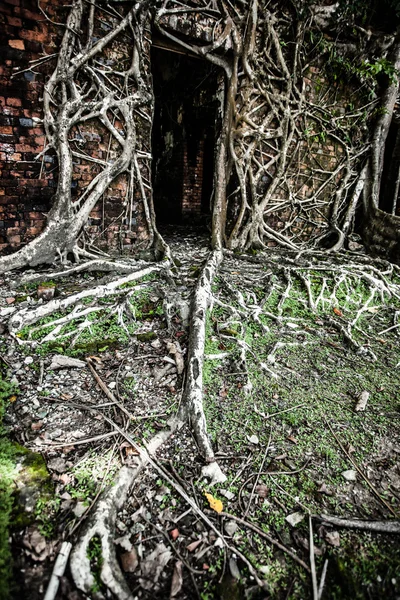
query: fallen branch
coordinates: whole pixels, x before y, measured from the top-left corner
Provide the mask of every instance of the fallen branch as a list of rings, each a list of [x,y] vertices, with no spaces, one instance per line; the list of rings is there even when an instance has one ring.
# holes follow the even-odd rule
[[[60,578],[63,577],[68,561],[72,546],[71,542],[63,542],[59,553],[55,562],[50,580],[43,600],[54,600],[56,597],[60,582]]]
[[[310,558],[311,574],[312,584],[313,596],[313,600],[318,600],[318,588],[315,562],[314,545],[313,533],[312,520],[311,515],[309,515],[309,550]]]
[[[265,532],[257,526],[252,523],[234,515],[226,512],[221,512],[220,515],[236,521],[245,527],[251,529],[255,532],[261,537],[265,539],[270,543],[285,553],[292,558],[295,562],[301,566],[309,573],[311,572],[310,567],[292,551],[281,543]]]
[[[314,516],[324,524],[332,525],[345,528],[363,530],[380,533],[395,534],[400,534],[400,520],[386,521],[365,521],[357,519],[349,519],[341,518],[324,514]]]

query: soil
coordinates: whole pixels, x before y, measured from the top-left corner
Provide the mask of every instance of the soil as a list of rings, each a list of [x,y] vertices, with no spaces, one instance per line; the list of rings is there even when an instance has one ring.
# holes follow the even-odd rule
[[[216,458],[227,480],[214,486],[200,474],[204,464],[189,426],[183,427],[160,448],[156,458],[221,532],[230,548],[186,505],[181,495],[149,466],[137,480],[116,522],[115,545],[133,598],[222,598],[311,598],[310,522],[318,584],[326,567],[322,598],[400,598],[400,550],[397,536],[331,527],[321,514],[372,521],[398,520],[400,512],[399,392],[400,388],[400,276],[397,268],[350,252],[333,262],[321,256],[298,257],[273,249],[267,254],[242,256],[227,254],[213,287],[214,300],[208,316],[204,374],[204,409]],[[166,238],[176,259],[170,282],[154,277],[132,290],[134,314],[125,334],[98,312],[89,329],[75,321],[67,338],[58,337],[51,347],[33,332],[36,323],[12,338],[5,329],[0,351],[3,376],[18,385],[18,394],[8,402],[5,423],[12,439],[44,457],[51,479],[51,490],[40,482],[38,492],[16,482],[14,514],[29,513],[24,525],[11,524],[14,598],[42,599],[62,540],[74,542],[100,494],[135,451],[102,417],[103,413],[141,445],[164,427],[181,403],[185,378],[171,349],[173,343],[184,360],[187,349],[190,296],[208,252],[207,236],[178,227]],[[13,288],[9,278],[2,283],[0,310],[38,306],[37,283]],[[92,273],[54,280],[55,294],[59,298],[109,281],[116,275]],[[73,600],[88,597],[76,589],[67,568],[57,598]],[[123,413],[100,389],[86,358],[127,411]],[[50,369],[55,354],[82,359],[82,366]],[[99,571],[100,552],[94,543],[90,551],[94,574]],[[100,581],[90,597],[111,597]],[[367,402],[364,410],[355,410],[363,392]],[[72,344],[80,325],[86,336]],[[222,501],[222,514],[216,511],[215,499]],[[34,507],[28,500],[35,493]]]

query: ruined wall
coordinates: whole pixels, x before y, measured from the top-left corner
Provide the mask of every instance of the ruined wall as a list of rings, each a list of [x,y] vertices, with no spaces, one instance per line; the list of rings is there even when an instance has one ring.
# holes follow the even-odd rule
[[[36,160],[45,147],[45,138],[41,120],[42,93],[45,79],[55,66],[55,54],[60,42],[60,29],[48,21],[37,9],[36,0],[4,0],[0,5],[1,36],[0,43],[3,59],[0,74],[0,167],[1,174],[0,201],[0,252],[9,253],[34,238],[44,227],[57,182],[57,158],[48,152]],[[306,112],[299,117],[298,132],[291,142],[287,172],[267,205],[265,221],[272,230],[292,235],[293,243],[311,241],[328,230],[332,200],[343,176],[344,147],[315,122],[307,118]],[[138,187],[131,173],[122,175],[111,185],[91,214],[85,230],[86,239],[97,246],[128,252],[147,240],[148,230]],[[179,148],[175,145],[180,125],[177,112],[176,130],[167,150],[177,154],[173,170],[164,169],[157,185],[157,166],[154,192],[161,200],[157,210],[169,212],[166,189],[178,198],[182,216],[200,215],[204,207],[204,164],[213,150],[204,146],[204,131],[195,141],[183,136],[183,142]],[[323,103],[329,107],[329,118],[344,118],[349,110],[349,91],[329,81],[321,68],[311,65],[301,84],[307,102],[318,105]],[[97,123],[89,122],[74,132],[74,147],[85,152],[91,159],[112,160],[115,149],[109,141],[109,133]],[[167,24],[169,29],[188,39],[207,42],[213,39],[214,22],[204,19],[201,23],[192,12],[189,17],[173,16]],[[89,159],[75,158],[72,188],[75,198],[86,188],[99,171],[99,166]],[[107,51],[110,65],[128,64],[131,59],[132,43],[123,38],[116,40]],[[148,157],[153,153],[150,124],[138,117],[139,146]],[[141,159],[139,165],[147,199],[151,198],[153,185],[151,158]],[[61,3],[43,0],[41,6],[55,22],[65,22],[68,7],[62,8]],[[233,191],[238,190],[238,181],[233,176],[229,191],[228,215],[233,224],[239,208]],[[274,174],[273,167],[257,181],[257,196],[262,197]],[[151,33],[149,25],[144,63],[149,77]],[[230,40],[228,36],[219,52],[231,52]],[[107,22],[96,25],[107,32]],[[246,98],[245,82],[240,92]],[[205,90],[211,98],[214,92],[210,88]],[[267,150],[273,158],[273,146]]]
[[[0,3],[0,50],[2,58],[0,72],[0,253],[9,253],[30,241],[42,231],[57,185],[57,157],[49,152],[43,153],[46,144],[43,123],[42,98],[45,79],[54,70],[56,63],[55,54],[60,44],[62,29],[50,23],[38,9],[36,0],[5,0]],[[86,235],[99,247],[113,248],[118,251],[129,250],[134,242],[147,238],[147,230],[138,191],[134,192],[133,205],[127,211],[128,180],[126,176],[120,176],[111,186],[92,212],[86,228]],[[99,124],[89,122],[75,131],[76,147],[96,159],[112,159],[114,149],[109,143],[109,135]],[[99,170],[93,162],[75,158],[72,186],[72,194],[76,197],[89,183]],[[62,3],[49,0],[41,0],[41,6],[51,20],[64,23],[68,12],[68,7],[63,8]],[[110,48],[111,60],[131,60],[131,44],[118,41],[118,45]],[[142,148],[150,153],[150,127],[143,123],[139,135],[143,137]],[[144,179],[151,187],[151,177],[146,164],[140,164]]]
[[[53,157],[45,155],[43,161],[36,161],[35,156],[44,150],[45,140],[42,124],[41,99],[45,74],[49,70],[50,63],[35,67],[44,56],[53,54],[56,50],[58,40],[57,35],[38,10],[36,2],[32,0],[5,0],[0,3],[0,51],[2,59],[0,69],[0,251],[12,250],[36,236],[44,226],[45,219],[56,184]],[[55,15],[52,6],[46,2],[41,2],[51,15]],[[19,75],[14,75],[18,71],[24,71]]]

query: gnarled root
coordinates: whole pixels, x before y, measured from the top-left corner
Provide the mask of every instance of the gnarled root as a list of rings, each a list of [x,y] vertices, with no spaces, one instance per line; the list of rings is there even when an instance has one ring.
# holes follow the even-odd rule
[[[117,560],[113,538],[116,515],[125,502],[129,491],[133,483],[144,466],[144,461],[137,458],[137,464],[134,468],[126,466],[122,467],[115,482],[100,499],[93,514],[89,519],[84,531],[74,549],[70,559],[71,572],[76,586],[85,593],[92,594],[93,587],[96,582],[91,570],[90,560],[88,556],[88,549],[90,541],[97,536],[101,539],[102,555],[102,563],[100,576],[103,583],[121,600],[131,600],[133,597],[122,573]],[[98,593],[95,597],[102,598]]]
[[[211,286],[223,257],[222,250],[215,250],[210,255],[202,271],[197,283],[192,303],[190,329],[190,334],[187,365],[187,375],[184,396],[185,408],[196,437],[200,450],[207,462],[214,462],[214,454],[208,437],[206,421],[203,406],[203,369],[206,323],[207,311],[211,296]]]
[[[101,539],[102,555],[102,563],[100,577],[105,586],[112,591],[119,600],[132,600],[133,597],[122,573],[117,560],[113,538],[114,534],[116,517],[119,511],[125,503],[129,492],[136,479],[145,466],[149,463],[157,450],[184,423],[178,418],[171,418],[168,424],[169,428],[161,431],[152,438],[145,449],[138,447],[139,455],[135,460],[134,466],[130,467],[124,466],[120,469],[119,473],[114,483],[100,498],[94,511],[88,519],[85,528],[71,554],[70,565],[72,576],[77,587],[86,593],[90,593],[91,597],[102,598],[101,593],[94,596],[92,592],[95,581],[91,568],[88,552],[90,541],[97,537]]]

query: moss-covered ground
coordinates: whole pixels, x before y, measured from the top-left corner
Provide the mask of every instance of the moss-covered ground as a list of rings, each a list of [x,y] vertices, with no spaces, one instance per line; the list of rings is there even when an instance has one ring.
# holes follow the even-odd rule
[[[204,511],[210,510],[204,490],[223,501],[224,511],[255,525],[309,565],[309,514],[313,515],[313,534],[318,582],[327,560],[327,575],[322,598],[333,599],[395,598],[400,595],[400,549],[396,537],[330,527],[321,520],[320,514],[369,520],[390,520],[400,516],[399,426],[400,354],[400,280],[398,270],[379,263],[319,260],[297,261],[274,253],[270,258],[227,256],[213,288],[213,302],[207,316],[204,374],[204,405],[212,448],[228,481],[211,487],[201,474],[202,462],[189,429],[185,427],[168,442],[157,457]],[[153,277],[103,298],[87,295],[77,310],[94,309],[77,319],[56,323],[70,316],[76,307],[54,314],[19,331],[19,356],[36,355],[33,363],[27,368],[37,381],[42,360],[48,370],[53,353],[82,357],[95,354],[97,371],[123,403],[136,419],[123,421],[114,406],[108,406],[88,371],[76,376],[70,390],[67,375],[48,373],[49,381],[37,394],[46,429],[63,428],[61,440],[73,440],[74,428],[97,434],[102,414],[86,413],[83,402],[102,405],[108,417],[127,427],[137,443],[143,443],[166,425],[166,420],[180,404],[183,378],[175,376],[173,385],[155,381],[156,372],[168,363],[168,344],[172,340],[185,348],[189,335],[177,312],[166,318],[159,282]],[[312,597],[310,573],[284,552],[241,523],[226,533],[231,518],[205,513],[255,569],[264,586],[261,591],[241,556],[225,552],[212,532],[189,509],[178,493],[150,469],[138,482],[118,518],[118,536],[132,542],[144,561],[157,542],[178,534],[172,545],[185,562],[181,597],[224,600],[273,598],[294,600]],[[54,442],[54,450],[68,463],[62,475],[55,476],[59,496],[38,504],[35,517],[43,535],[54,538],[73,531],[78,522],[73,510],[79,503],[89,508],[100,490],[112,481],[128,452],[122,438],[108,438],[99,445],[67,447],[68,455]],[[4,463],[8,481],[4,504],[11,511],[15,446],[5,441]],[[87,281],[57,281],[57,294],[78,292],[101,281],[102,273]],[[151,594],[155,599],[169,597],[174,561],[170,562]],[[100,547],[96,538],[89,551],[99,586]],[[362,392],[370,394],[364,412],[354,410]],[[140,590],[137,573],[125,574],[133,590]],[[8,403],[13,391],[6,383],[3,400]],[[143,517],[132,517],[144,502],[146,509]],[[34,293],[29,287],[19,290],[21,297]],[[1,532],[2,540],[8,540],[7,523]],[[69,432],[62,422],[72,414]],[[194,541],[200,545],[193,551],[187,549]],[[196,264],[187,269],[190,274],[199,268]],[[349,481],[343,473],[352,472]]]

